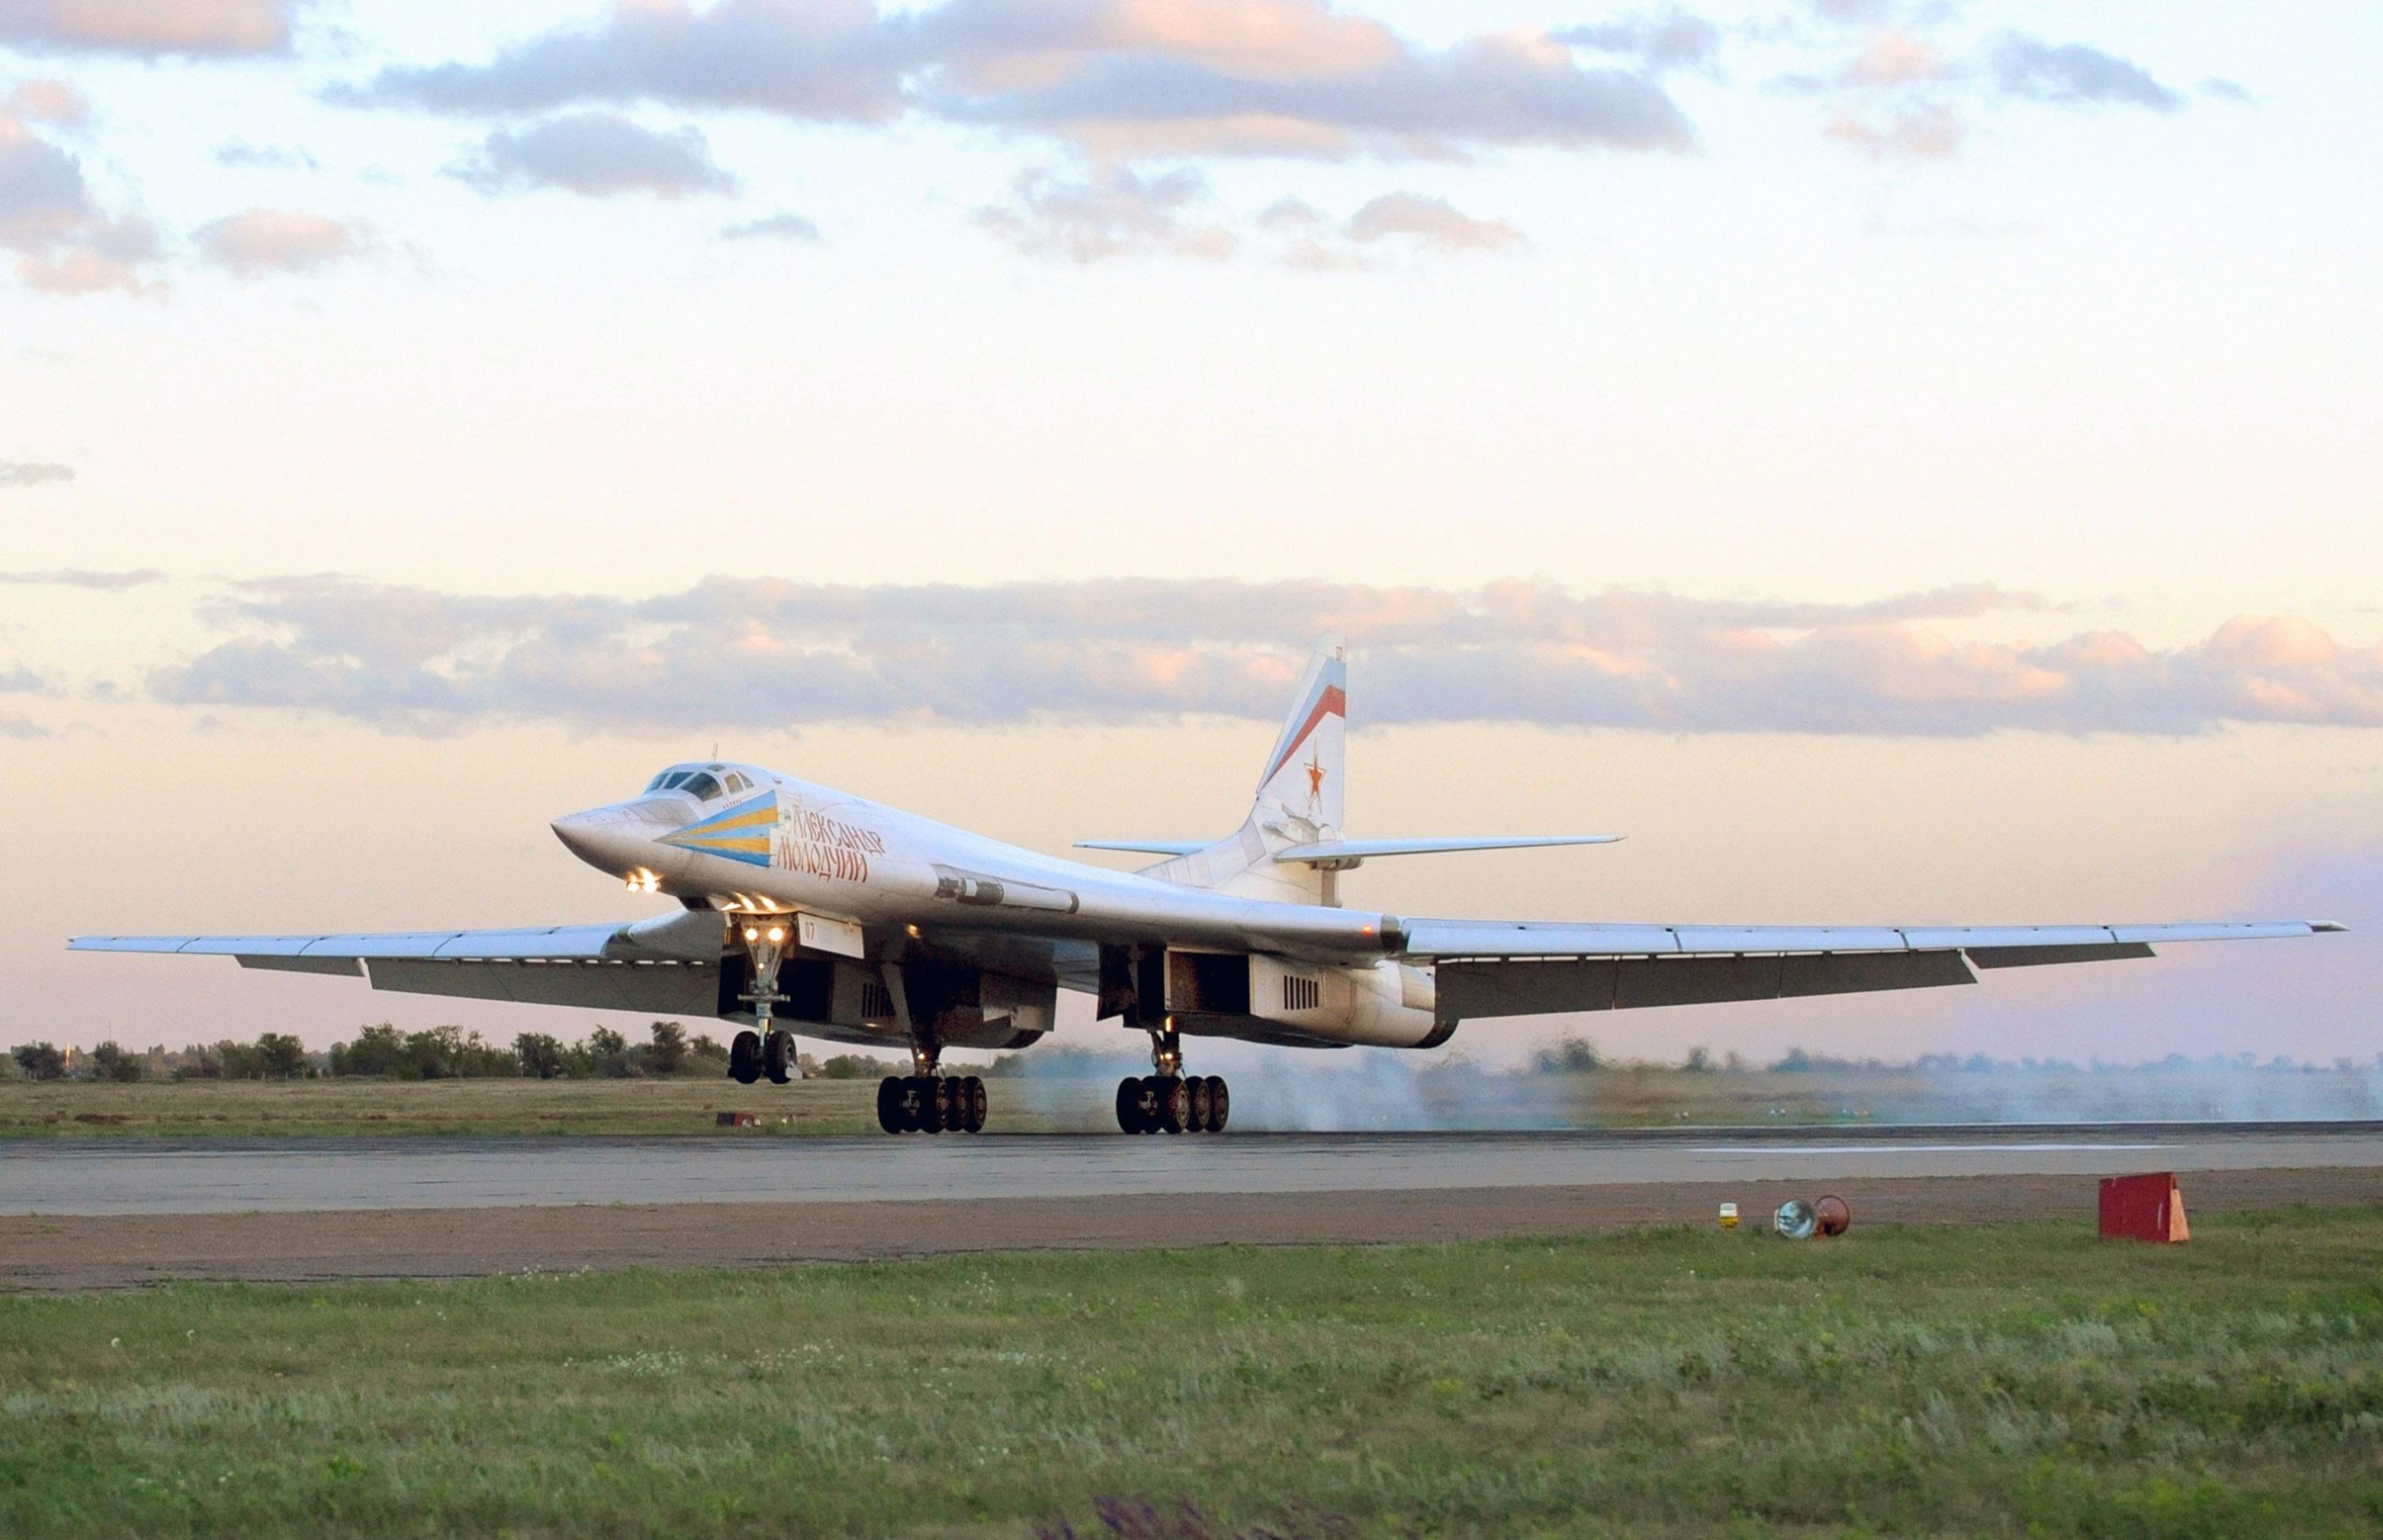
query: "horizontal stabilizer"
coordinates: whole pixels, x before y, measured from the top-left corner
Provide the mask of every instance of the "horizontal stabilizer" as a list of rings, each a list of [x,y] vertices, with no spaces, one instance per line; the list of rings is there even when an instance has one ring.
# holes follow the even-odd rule
[[[1075,848],[1156,855],[1169,856],[1188,855],[1205,848],[1209,842],[1191,841],[1074,841]]]
[[[1389,856],[1605,844],[1618,842],[1624,836],[1606,834],[1585,835],[1493,837],[1457,837],[1367,840],[1332,840],[1291,846],[1274,854],[1274,861],[1316,863],[1348,861]]]

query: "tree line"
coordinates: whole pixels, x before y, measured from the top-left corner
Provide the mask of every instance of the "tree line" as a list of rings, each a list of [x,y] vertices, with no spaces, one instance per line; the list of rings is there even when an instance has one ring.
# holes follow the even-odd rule
[[[19,1074],[35,1080],[58,1080],[70,1075],[119,1083],[145,1080],[287,1080],[332,1077],[425,1080],[461,1078],[628,1078],[723,1074],[727,1051],[709,1034],[689,1035],[677,1021],[654,1021],[646,1041],[634,1043],[613,1029],[599,1026],[576,1042],[537,1031],[518,1034],[510,1046],[495,1044],[458,1025],[442,1026],[409,1032],[386,1023],[362,1028],[352,1041],[335,1043],[326,1053],[313,1053],[292,1034],[265,1033],[251,1043],[229,1041],[136,1053],[109,1040],[83,1055],[45,1041],[17,1045],[9,1056]]]

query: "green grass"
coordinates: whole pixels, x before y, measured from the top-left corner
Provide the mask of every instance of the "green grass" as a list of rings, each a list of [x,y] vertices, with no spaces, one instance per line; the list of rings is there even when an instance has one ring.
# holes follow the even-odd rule
[[[202,1080],[125,1084],[77,1081],[0,1083],[0,1138],[154,1137],[158,1138],[595,1135],[714,1135],[719,1110],[748,1110],[765,1120],[759,1129],[738,1130],[736,1137],[875,1133],[875,1081],[809,1081],[787,1087],[743,1086],[722,1079],[454,1079],[427,1082],[345,1078],[288,1082]]]
[[[1089,1533],[1100,1500],[1200,1505],[1218,1532],[1291,1517],[1309,1533],[1604,1534],[2369,1535],[2383,1524],[2383,1211],[2290,1211],[2241,1217],[2198,1215],[2189,1247],[2101,1243],[2070,1225],[1925,1231],[1868,1227],[1833,1243],[1685,1230],[1544,1243],[980,1257],[759,1273],[628,1274],[308,1287],[198,1286],[78,1299],[0,1298],[0,1534],[10,1535],[418,1535],[1026,1534],[1064,1517]]]

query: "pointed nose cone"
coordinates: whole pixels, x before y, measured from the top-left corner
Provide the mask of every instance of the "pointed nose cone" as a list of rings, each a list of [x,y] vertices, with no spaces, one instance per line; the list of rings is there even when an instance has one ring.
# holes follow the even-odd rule
[[[552,820],[550,827],[562,843],[584,862],[619,876],[635,864],[634,839],[627,838],[614,809],[601,808],[570,815]]]

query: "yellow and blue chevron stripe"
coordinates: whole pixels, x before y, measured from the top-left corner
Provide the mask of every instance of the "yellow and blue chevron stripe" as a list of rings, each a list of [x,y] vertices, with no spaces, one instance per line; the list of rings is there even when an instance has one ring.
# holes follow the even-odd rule
[[[772,837],[778,815],[774,790],[737,805],[662,839],[661,843],[765,868],[771,861]]]

